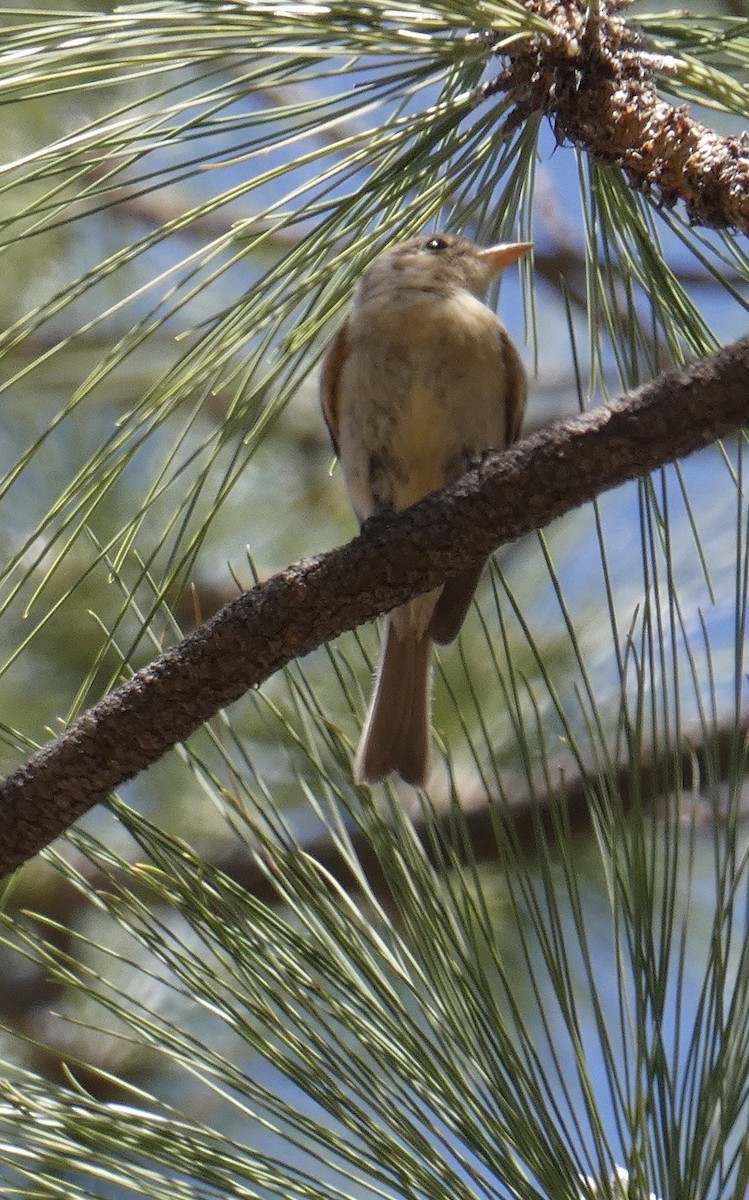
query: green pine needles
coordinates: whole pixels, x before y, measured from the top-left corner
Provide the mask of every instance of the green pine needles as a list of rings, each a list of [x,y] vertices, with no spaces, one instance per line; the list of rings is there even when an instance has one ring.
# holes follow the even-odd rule
[[[8,889],[2,918],[4,1027],[0,1087],[0,1194],[23,1198],[399,1200],[735,1200],[749,1186],[749,970],[745,809],[747,517],[744,440],[740,438],[604,497],[494,562],[458,646],[442,653],[436,675],[436,773],[426,794],[353,788],[350,764],[376,650],[376,630],[364,629],[291,666],[77,828]],[[553,94],[523,119],[501,73],[525,54],[570,58],[575,50],[534,4],[470,2],[336,4],[168,1],[164,3],[6,9],[0,68],[7,160],[0,169],[0,255],[3,277],[0,623],[4,769],[174,638],[208,599],[349,536],[338,475],[332,478],[311,372],[363,266],[382,244],[439,224],[489,241],[535,236],[538,262],[501,303],[555,399],[587,405],[741,334],[745,326],[747,259],[737,233],[692,226],[677,198],[633,189],[597,146],[550,149]],[[743,19],[625,12],[653,85],[732,137],[745,113],[749,41]],[[17,1011],[29,980],[41,999]]]

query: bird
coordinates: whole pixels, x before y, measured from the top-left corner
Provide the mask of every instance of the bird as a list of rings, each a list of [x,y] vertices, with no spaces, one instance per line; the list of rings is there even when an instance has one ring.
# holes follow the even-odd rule
[[[481,247],[461,236],[433,232],[395,244],[380,252],[362,273],[354,291],[349,314],[325,348],[320,374],[320,396],[323,414],[356,517],[361,524],[381,513],[399,512],[460,476],[472,458],[488,449],[504,448],[519,437],[527,399],[527,379],[522,360],[501,320],[485,301],[490,282],[532,247],[529,241]],[[428,593],[411,599],[385,616],[380,658],[371,701],[354,761],[354,779],[357,784],[375,784],[394,771],[412,787],[425,787],[429,770],[432,643],[449,644],[459,633],[485,563],[467,569]]]

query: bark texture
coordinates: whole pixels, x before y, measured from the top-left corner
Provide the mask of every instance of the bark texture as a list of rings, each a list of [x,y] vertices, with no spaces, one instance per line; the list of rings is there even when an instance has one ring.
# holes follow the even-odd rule
[[[360,536],[346,546],[293,565],[225,606],[218,614],[84,714],[65,733],[34,755],[0,785],[0,874],[6,874],[41,849],[114,788],[146,768],[222,708],[293,659],[477,563],[499,546],[542,526],[614,486],[695,451],[749,424],[749,336],[687,368],[668,372],[631,395],[617,399],[578,418],[558,422],[504,452],[489,452],[458,482],[398,515],[370,522]]]
[[[678,69],[677,60],[651,51],[635,25],[619,16],[623,0],[602,0],[596,11],[586,0],[526,0],[527,9],[548,23],[546,29],[502,52],[511,60],[508,67],[479,89],[479,101],[501,92],[515,101],[510,123],[517,126],[535,112],[549,117],[559,142],[570,141],[584,148],[600,163],[621,168],[631,186],[654,193],[662,204],[671,206],[681,199],[692,222],[749,233],[749,135],[720,136],[689,115],[689,106],[669,104],[659,96],[656,85],[659,76],[665,80]]]

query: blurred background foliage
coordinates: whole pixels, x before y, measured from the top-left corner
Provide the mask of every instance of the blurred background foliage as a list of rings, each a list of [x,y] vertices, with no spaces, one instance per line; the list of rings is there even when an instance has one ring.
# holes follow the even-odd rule
[[[746,1174],[746,852],[742,810],[747,550],[742,438],[607,496],[497,557],[458,646],[441,653],[435,692],[436,768],[427,798],[387,787],[377,801],[353,788],[349,769],[377,651],[377,630],[367,627],[289,667],[91,815],[44,861],[28,866],[7,890],[3,983],[7,1188],[20,1191],[23,1146],[33,1195],[333,1195],[571,1195],[625,1160],[637,1195],[735,1195]],[[747,263],[742,242],[729,232],[699,230],[578,148],[558,145],[537,116],[516,127],[501,93],[482,103],[478,89],[500,69],[502,52],[545,26],[516,3],[164,3],[4,5],[0,73],[4,144],[0,181],[0,386],[3,436],[0,442],[0,704],[4,770],[252,580],[349,538],[355,529],[318,409],[314,368],[363,266],[384,243],[443,226],[485,241],[532,237],[535,257],[504,279],[498,306],[532,374],[528,428],[589,405],[745,332]],[[650,48],[673,58],[658,87],[722,134],[745,124],[749,16],[734,3],[700,18],[642,4],[626,11]],[[338,844],[348,898],[299,853],[312,842]],[[492,813],[479,847],[461,811]],[[522,801],[533,850],[512,831]],[[552,830],[540,815],[556,796]],[[640,763],[656,763],[643,791]]]

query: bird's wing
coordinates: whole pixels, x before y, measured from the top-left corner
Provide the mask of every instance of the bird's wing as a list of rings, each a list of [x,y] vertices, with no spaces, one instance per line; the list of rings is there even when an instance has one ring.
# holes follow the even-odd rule
[[[438,644],[447,644],[455,639],[463,623],[485,564],[479,563],[466,569],[445,583],[441,594],[436,604],[429,629],[430,637]],[[506,331],[502,325],[500,332],[505,369],[503,379],[503,397],[505,420],[505,446],[509,445],[519,437],[526,405],[527,385],[525,370],[520,356]]]
[[[509,446],[519,438],[527,402],[527,378],[522,360],[507,331],[502,327],[501,332],[502,346],[505,368],[505,446]]]
[[[447,645],[457,637],[471,603],[475,591],[486,564],[482,561],[474,566],[467,568],[445,583],[435,606],[428,631],[431,638],[437,645]]]
[[[347,354],[348,346],[348,319],[341,326],[331,340],[323,357],[320,378],[320,396],[323,413],[336,455],[339,455],[339,381],[341,368]]]

